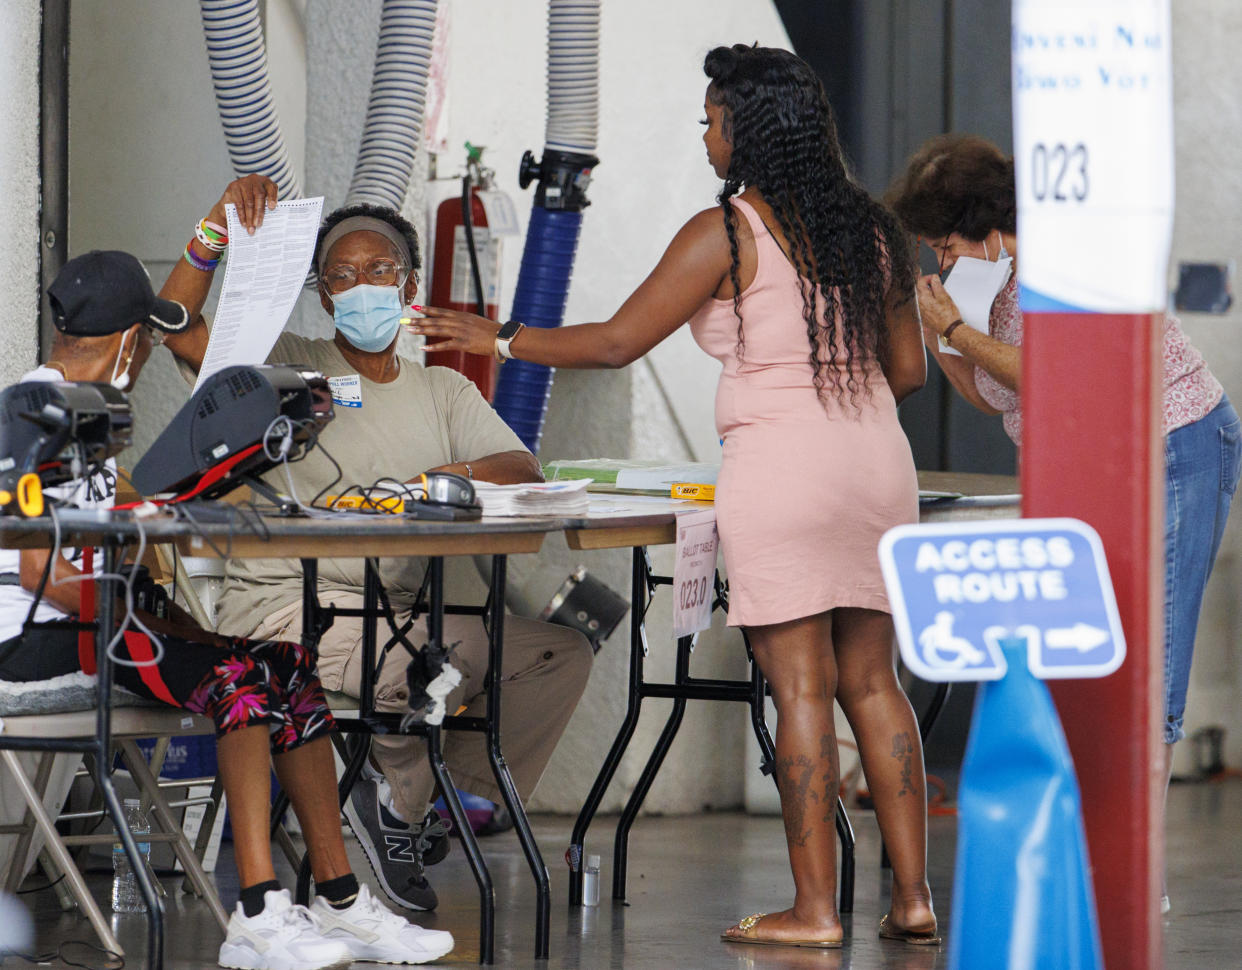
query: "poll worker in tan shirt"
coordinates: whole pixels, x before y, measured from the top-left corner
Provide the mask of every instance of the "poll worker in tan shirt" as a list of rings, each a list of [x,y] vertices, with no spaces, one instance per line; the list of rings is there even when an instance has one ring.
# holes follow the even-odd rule
[[[337,477],[329,453],[343,471],[336,489],[369,485],[384,477],[406,482],[427,471],[446,471],[497,484],[542,480],[539,464],[465,376],[444,367],[424,367],[397,354],[399,321],[416,292],[421,263],[415,229],[392,209],[360,204],[332,212],[321,226],[313,262],[320,302],[337,326],[331,339],[312,339],[286,332],[277,341],[268,361],[305,364],[325,374],[332,389],[336,414],[306,458],[268,473],[272,487],[287,492],[286,468],[300,501],[308,502]],[[422,738],[375,735],[368,764],[344,811],[384,890],[397,905],[416,910],[433,910],[438,901],[423,868],[443,858],[449,844],[431,804],[434,782]],[[502,719],[505,755],[520,795],[530,796],[585,688],[593,654],[588,641],[574,630],[521,617],[506,616]],[[160,294],[187,306],[193,322],[186,333],[165,340],[188,379],[198,374],[210,331],[201,313],[224,245],[225,205],[233,202],[244,231],[253,232],[276,202],[276,185],[256,173],[232,182],[201,224]],[[301,565],[296,559],[231,561],[219,604],[218,630],[233,635],[297,640],[301,635]],[[479,616],[445,616],[444,643],[459,643],[450,659],[463,681],[447,698],[448,712],[465,705],[467,716],[484,714],[488,640]],[[319,673],[325,688],[357,696],[360,690],[361,620],[339,616],[319,642]],[[456,785],[491,800],[500,800],[481,733],[451,732],[443,748]],[[322,605],[358,609],[362,604],[364,559],[332,559],[319,563],[319,597]],[[400,623],[408,617],[424,578],[425,558],[381,559],[380,576]],[[378,708],[398,713],[409,709],[404,663],[399,652],[385,666],[374,693]],[[426,641],[422,619],[406,636],[415,646]]]

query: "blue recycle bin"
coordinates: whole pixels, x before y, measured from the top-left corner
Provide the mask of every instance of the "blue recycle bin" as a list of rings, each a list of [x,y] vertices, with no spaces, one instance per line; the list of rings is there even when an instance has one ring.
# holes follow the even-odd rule
[[[1048,689],[1028,670],[1025,641],[1013,638],[1000,641],[1009,670],[1002,680],[980,683],[962,769],[958,802],[959,827],[949,949],[949,970],[1104,970],[1078,786],[1065,738]]]

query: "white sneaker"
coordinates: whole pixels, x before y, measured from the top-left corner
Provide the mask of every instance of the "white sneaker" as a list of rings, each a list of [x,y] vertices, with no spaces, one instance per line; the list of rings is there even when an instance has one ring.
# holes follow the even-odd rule
[[[322,897],[317,897],[312,904],[311,913],[327,939],[344,942],[354,960],[401,964],[418,964],[437,959],[449,953],[455,944],[450,932],[426,929],[411,923],[391,911],[372,895],[367,884],[361,884],[357,897],[351,906],[342,910],[335,909]]]
[[[265,908],[254,917],[246,917],[240,901],[229,921],[226,938],[220,948],[218,960],[220,966],[237,970],[319,970],[327,967],[348,965],[351,961],[350,949],[339,940],[329,939],[306,908],[294,905],[288,890],[269,891],[264,894]]]

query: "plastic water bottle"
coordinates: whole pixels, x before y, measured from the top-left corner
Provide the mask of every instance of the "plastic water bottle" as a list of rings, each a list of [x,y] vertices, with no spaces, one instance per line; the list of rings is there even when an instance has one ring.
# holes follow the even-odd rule
[[[146,907],[136,876],[120,840],[113,842],[112,854],[114,877],[112,888],[112,908],[115,913],[146,912]],[[150,834],[149,823],[141,808],[141,802],[136,799],[125,799],[124,804],[127,825],[135,840]],[[151,843],[138,841],[138,850],[144,861],[148,865]]]
[[[583,873],[582,896],[584,906],[598,906],[600,898],[600,879],[601,859],[599,855],[587,855]]]

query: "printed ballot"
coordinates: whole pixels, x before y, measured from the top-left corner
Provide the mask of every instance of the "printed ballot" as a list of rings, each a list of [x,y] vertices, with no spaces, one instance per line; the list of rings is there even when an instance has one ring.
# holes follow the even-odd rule
[[[194,390],[200,388],[206,377],[228,366],[262,364],[284,328],[310,268],[323,202],[322,197],[277,202],[276,208],[266,212],[262,226],[251,236],[238,221],[234,204],[226,205],[229,244],[223,285],[209,342]]]

